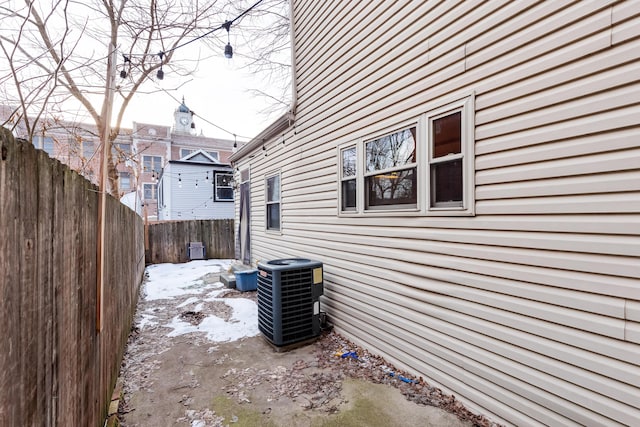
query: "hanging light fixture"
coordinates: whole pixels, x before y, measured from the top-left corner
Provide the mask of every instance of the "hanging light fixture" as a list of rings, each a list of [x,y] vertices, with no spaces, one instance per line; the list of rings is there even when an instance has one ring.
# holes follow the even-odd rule
[[[123,68],[120,73],[120,77],[123,79],[127,77],[127,72],[125,69],[128,63],[130,68],[130,65],[131,61],[129,57],[123,54],[124,64],[123,63]]]
[[[161,64],[159,69],[157,72],[156,76],[158,80],[163,80],[164,76],[164,73],[162,69],[162,63],[164,55],[164,51],[163,53],[162,51],[158,53],[158,55],[160,59]]]
[[[198,188],[198,181],[196,178],[195,184],[195,188]]]
[[[178,177],[178,187],[181,188],[182,188],[182,184],[181,175],[179,172]]]
[[[237,135],[233,134],[234,138],[234,142],[233,147],[234,149],[237,148],[237,141],[236,136]]]
[[[231,26],[231,22],[226,20],[223,26],[226,30],[228,35],[228,42],[224,50],[224,55],[227,59],[231,59],[233,56],[233,49],[231,45],[230,44],[229,31]]]

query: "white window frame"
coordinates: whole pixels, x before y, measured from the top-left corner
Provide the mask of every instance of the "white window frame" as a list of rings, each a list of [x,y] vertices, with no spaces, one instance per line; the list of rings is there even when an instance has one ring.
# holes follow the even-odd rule
[[[159,155],[143,155],[142,164],[144,174],[145,173],[153,173],[154,171],[159,174],[162,170],[163,166],[163,157]],[[150,158],[151,160],[152,166],[150,170],[146,170],[145,168],[146,158]],[[155,170],[156,164],[155,158],[159,159],[159,169]]]
[[[375,134],[375,136],[364,138],[360,144],[362,156],[359,165],[362,171],[363,178],[358,186],[361,190],[362,196],[362,208],[366,213],[375,212],[386,212],[393,211],[414,212],[419,211],[421,204],[421,194],[419,182],[420,172],[420,156],[421,147],[419,135],[421,131],[421,127],[418,120],[411,120],[400,125]],[[370,172],[366,171],[366,153],[367,144],[390,135],[407,130],[414,127],[416,128],[415,152],[415,163],[382,169]],[[401,204],[395,204],[372,206],[367,206],[367,196],[366,179],[369,177],[386,173],[391,173],[411,169],[416,168],[416,201],[415,205]]]
[[[207,152],[216,162],[220,162],[220,155],[219,151],[207,151]]]
[[[475,108],[474,110],[475,98],[473,94],[455,101],[430,108],[425,108],[426,112],[412,119],[403,121],[363,136],[354,141],[347,142],[337,147],[337,175],[338,191],[337,208],[338,216],[475,216]],[[377,206],[366,209],[366,197],[365,176],[378,173],[365,173],[366,163],[365,143],[407,128],[416,126],[416,171],[417,199],[415,208],[401,205]],[[462,205],[453,203],[431,206],[431,170],[433,165],[439,162],[452,160],[454,157],[462,160]],[[433,120],[461,111],[461,152],[449,157],[434,159],[432,150],[433,135],[431,135]],[[345,179],[342,175],[342,151],[356,145],[357,164],[356,169],[356,210],[342,210],[342,184]]]
[[[423,175],[426,177],[426,184],[422,192],[426,194],[426,215],[435,216],[475,216],[475,157],[474,122],[475,112],[474,107],[475,101],[474,96],[469,96],[463,99],[456,101],[430,111],[425,114],[426,125],[427,149],[426,169]],[[431,171],[431,166],[442,161],[448,161],[454,159],[462,159],[462,205],[452,204],[448,205],[432,206]],[[456,154],[437,159],[433,159],[433,145],[432,124],[434,120],[456,113],[461,111],[461,153]]]
[[[157,200],[158,196],[158,193],[157,184],[149,183],[144,183],[143,186],[143,199],[146,200]],[[147,190],[146,191],[147,186],[149,186],[152,196],[153,197],[150,198],[146,198],[146,194]]]
[[[354,141],[338,146],[338,172],[339,176],[338,193],[338,209],[341,214],[357,214],[360,203],[359,205],[359,196],[360,192],[358,186],[358,174],[360,170],[358,159],[360,158],[359,151],[359,144]],[[356,204],[355,208],[343,209],[343,182],[353,180],[356,182],[356,195],[355,193]],[[355,167],[356,168],[355,175],[345,177],[343,174],[343,157],[342,155],[343,151],[354,148],[356,152]]]
[[[281,234],[282,230],[282,176],[280,171],[279,171],[268,174],[265,175],[264,187],[265,213],[265,231],[273,233]],[[280,228],[269,228],[268,221],[268,207],[274,204],[278,204],[279,206],[278,212],[279,216],[278,223]],[[278,196],[279,196],[277,201],[269,201],[268,188],[268,180],[275,177],[278,177]]]
[[[128,191],[132,189],[131,182],[131,172],[121,171],[119,172],[118,173],[118,182],[120,191]],[[124,179],[126,175],[126,179],[127,185],[125,188],[122,184],[123,182],[123,177]]]
[[[189,155],[195,151],[197,150],[186,148],[180,148],[180,154],[179,158],[181,159]],[[187,153],[184,153],[185,152]]]

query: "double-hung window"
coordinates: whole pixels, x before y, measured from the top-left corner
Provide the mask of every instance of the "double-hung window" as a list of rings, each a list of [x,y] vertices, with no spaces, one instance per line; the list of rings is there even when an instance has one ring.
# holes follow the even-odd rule
[[[356,174],[357,168],[357,146],[351,146],[340,150],[341,170],[341,211],[355,211],[357,203],[357,178]]]
[[[152,156],[144,155],[143,158],[143,171],[148,173],[154,172],[159,173],[162,169],[162,156]]]
[[[155,184],[150,184],[147,183],[143,184],[143,195],[145,200],[157,200],[157,185]]]
[[[429,111],[401,124],[394,130],[382,130],[379,134],[361,138],[354,143],[346,144],[338,148],[339,196],[339,212],[344,215],[396,215],[400,212],[411,215],[474,215],[474,97],[470,96],[460,100]]]
[[[224,173],[216,172],[214,176],[215,176],[215,201],[234,201],[233,192],[233,173]]]
[[[365,209],[372,209],[393,207],[402,208],[415,208],[417,203],[417,180],[416,143],[416,127],[412,126],[364,143],[365,155],[364,187],[365,191]]]
[[[279,231],[281,227],[280,212],[280,173],[266,177],[266,229],[268,230]]]

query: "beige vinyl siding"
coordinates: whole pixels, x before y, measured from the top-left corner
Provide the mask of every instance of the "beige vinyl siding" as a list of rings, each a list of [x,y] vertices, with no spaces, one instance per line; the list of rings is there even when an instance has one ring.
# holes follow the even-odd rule
[[[297,105],[294,131],[266,143],[266,157],[261,148],[237,161],[239,166],[251,165],[252,260],[299,256],[320,260],[325,264],[325,296],[321,303],[338,331],[406,370],[451,393],[474,410],[509,425],[640,425],[640,142],[640,1],[443,1],[361,2],[294,0],[293,5]],[[475,217],[429,217],[418,214],[375,214],[339,215],[338,146],[366,138],[473,93],[475,97]],[[280,233],[265,232],[264,178],[276,170],[281,172],[282,223]]]

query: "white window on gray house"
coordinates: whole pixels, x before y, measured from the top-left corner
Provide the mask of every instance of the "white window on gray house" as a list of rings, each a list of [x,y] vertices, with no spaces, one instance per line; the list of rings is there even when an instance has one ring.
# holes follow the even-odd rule
[[[143,191],[144,199],[147,200],[157,200],[157,186],[158,185],[154,184],[145,183],[144,185],[143,183]]]
[[[341,211],[356,211],[357,195],[357,179],[356,175],[357,169],[357,146],[351,146],[340,150],[341,170],[341,185],[340,189],[341,205]]]
[[[226,173],[216,172],[214,176],[215,176],[215,186],[214,191],[215,201],[234,201],[233,182],[233,173]]]
[[[120,172],[118,173],[119,177],[119,181],[118,179],[119,187],[120,191],[127,191],[131,189],[131,185],[130,174],[129,172]]]
[[[364,173],[365,191],[365,209],[372,209],[392,207],[405,207],[412,208],[417,206],[417,173],[416,150],[416,126],[409,127],[370,141],[365,141],[365,169]]]
[[[281,227],[280,214],[280,174],[269,176],[267,176],[266,181],[266,229],[269,230],[279,231]]]
[[[162,169],[162,156],[149,156],[145,155],[143,158],[143,172],[154,172],[159,173]]]

